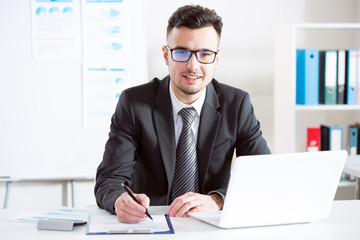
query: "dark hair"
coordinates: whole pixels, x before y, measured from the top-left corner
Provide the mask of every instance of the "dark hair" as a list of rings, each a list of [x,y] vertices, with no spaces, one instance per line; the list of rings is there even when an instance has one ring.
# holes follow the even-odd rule
[[[213,10],[208,9],[198,5],[187,5],[177,9],[168,20],[167,33],[167,37],[173,28],[186,27],[192,29],[197,29],[205,27],[213,26],[217,33],[220,39],[223,24],[221,17],[217,15],[217,13]]]

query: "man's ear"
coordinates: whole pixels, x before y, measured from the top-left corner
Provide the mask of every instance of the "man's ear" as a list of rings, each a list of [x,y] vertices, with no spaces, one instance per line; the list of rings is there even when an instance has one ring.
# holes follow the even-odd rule
[[[223,50],[219,49],[221,50],[218,50],[218,52],[216,56],[215,62],[216,66],[218,65],[222,54]]]
[[[169,55],[169,53],[168,49],[164,44],[162,47],[163,55],[163,57],[165,61],[166,65],[169,65],[169,59],[168,61],[169,57],[168,59]]]

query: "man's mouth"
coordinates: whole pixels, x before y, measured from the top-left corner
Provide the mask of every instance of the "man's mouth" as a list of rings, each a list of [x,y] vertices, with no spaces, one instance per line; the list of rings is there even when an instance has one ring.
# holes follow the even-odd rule
[[[184,75],[182,76],[191,80],[196,80],[202,78],[202,76],[196,75]]]

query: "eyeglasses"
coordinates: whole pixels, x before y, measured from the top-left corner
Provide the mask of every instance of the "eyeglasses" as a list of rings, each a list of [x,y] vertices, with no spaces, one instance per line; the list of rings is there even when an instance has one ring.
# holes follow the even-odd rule
[[[194,53],[198,62],[205,64],[210,64],[214,62],[217,54],[219,52],[216,52],[208,50],[201,50],[193,51],[185,49],[177,48],[172,49],[168,46],[166,46],[169,50],[171,52],[171,56],[174,61],[179,62],[187,62],[191,57],[193,53]]]

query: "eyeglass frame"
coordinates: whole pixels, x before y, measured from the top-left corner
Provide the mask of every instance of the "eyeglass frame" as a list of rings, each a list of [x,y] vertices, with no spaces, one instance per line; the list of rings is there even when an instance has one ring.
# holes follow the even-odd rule
[[[166,46],[171,54],[170,54],[173,61],[178,62],[188,62],[191,58],[194,53],[198,62],[202,64],[211,64],[215,62],[216,57],[219,52],[219,50],[215,51],[209,50],[197,50],[195,51],[184,48],[170,48],[167,44]],[[173,55],[173,50],[182,50],[190,52],[190,54],[189,58],[185,61],[180,61],[174,60]],[[210,52],[215,54],[214,58],[212,62],[200,62],[197,55],[198,52]]]

